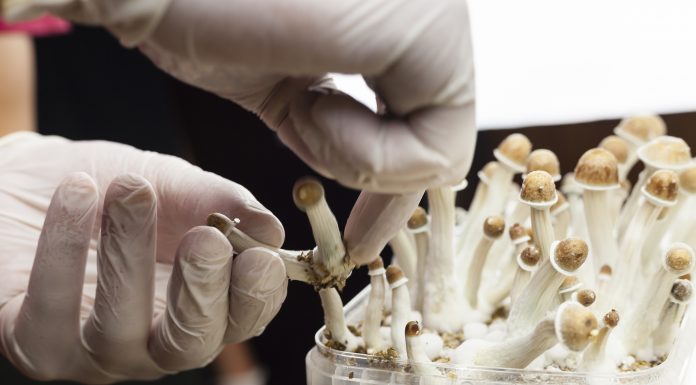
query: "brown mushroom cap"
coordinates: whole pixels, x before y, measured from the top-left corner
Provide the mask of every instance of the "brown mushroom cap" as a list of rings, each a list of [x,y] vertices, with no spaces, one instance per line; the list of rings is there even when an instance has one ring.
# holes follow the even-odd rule
[[[396,282],[405,277],[404,273],[403,272],[398,266],[394,265],[391,265],[387,267],[386,272],[386,277],[389,284],[392,284]]]
[[[666,124],[658,115],[647,115],[645,116],[635,116],[629,117],[621,121],[619,125],[616,129],[616,133],[620,135],[627,134],[641,141],[646,142],[658,136],[664,135],[666,132]]]
[[[544,171],[534,171],[526,175],[524,179],[520,194],[520,198],[525,202],[538,203],[554,203],[557,196],[554,181],[551,175]]]
[[[528,138],[524,135],[519,133],[513,133],[505,138],[499,145],[497,149],[501,155],[505,156],[507,159],[520,166],[524,166],[532,148],[532,145]]]
[[[407,223],[408,228],[412,230],[418,229],[423,227],[423,226],[427,225],[428,221],[427,213],[423,207],[417,207],[409,219]]]
[[[499,216],[492,216],[485,219],[483,225],[483,230],[485,235],[491,238],[496,238],[500,237],[503,233],[505,229],[505,222],[503,218]]]
[[[371,271],[377,270],[383,268],[384,266],[383,261],[381,257],[377,257],[377,258],[368,264],[368,270]]]
[[[667,136],[663,136],[654,139],[649,143],[643,146],[639,151],[639,156],[643,162],[656,165],[657,167],[672,168],[669,166],[683,166],[691,161],[691,153],[690,148],[686,142],[680,138]]]
[[[682,275],[691,271],[694,261],[693,251],[686,247],[678,245],[669,249],[665,257],[665,262],[664,260],[665,268],[671,273],[677,275]]]
[[[320,202],[320,201],[324,196],[324,190],[322,184],[317,179],[310,177],[304,177],[295,182],[293,189],[293,198],[294,202],[299,209],[304,210],[313,206]]]
[[[680,185],[687,193],[692,194],[696,194],[696,166],[686,168],[680,175]]]
[[[693,286],[690,281],[682,279],[678,279],[674,281],[674,282],[670,292],[670,295],[673,301],[680,302],[687,302],[691,299],[693,291]]]
[[[410,321],[406,324],[405,329],[405,335],[408,337],[414,337],[420,335],[421,331],[419,323],[416,321]]]
[[[679,177],[675,172],[668,170],[658,170],[651,175],[645,186],[646,192],[651,196],[658,199],[669,202],[677,200],[679,189]]]
[[[484,176],[485,176],[490,180],[500,167],[499,163],[495,161],[490,161],[484,166],[482,170],[481,170]]]
[[[509,233],[510,239],[514,241],[523,237],[527,236],[525,227],[519,224],[520,223],[516,223],[509,228]]]
[[[547,149],[539,149],[532,151],[527,160],[526,167],[526,172],[529,173],[533,171],[546,171],[555,178],[560,175],[560,163],[555,153]]]
[[[560,307],[556,322],[556,332],[559,339],[568,348],[572,351],[582,351],[591,341],[593,333],[598,328],[598,321],[592,312],[588,309],[579,304],[571,302],[566,302]]]
[[[573,272],[582,266],[587,257],[589,252],[588,245],[583,240],[576,238],[568,238],[557,243],[554,253],[554,259],[558,267],[567,272]]]
[[[603,319],[605,325],[612,328],[616,327],[618,325],[620,318],[618,312],[614,309],[611,310],[611,311],[606,314],[605,315]]]
[[[596,294],[593,290],[589,289],[583,289],[576,292],[576,298],[578,302],[579,303],[584,306],[587,307],[591,306],[595,301],[596,299]]]
[[[599,147],[613,154],[619,164],[622,164],[626,162],[628,158],[630,150],[629,149],[629,144],[622,138],[615,135],[611,135],[606,137],[600,142]]]
[[[611,276],[612,274],[612,268],[608,265],[604,264],[606,265],[602,265],[600,269],[600,273],[598,274],[602,275]]]
[[[535,266],[540,261],[541,257],[541,253],[537,247],[533,245],[525,247],[520,255],[520,260],[528,266]]]
[[[579,160],[575,169],[575,177],[576,181],[588,186],[598,186],[600,187],[618,185],[619,181],[617,161],[613,154],[606,150],[599,148],[594,148],[585,152]]]

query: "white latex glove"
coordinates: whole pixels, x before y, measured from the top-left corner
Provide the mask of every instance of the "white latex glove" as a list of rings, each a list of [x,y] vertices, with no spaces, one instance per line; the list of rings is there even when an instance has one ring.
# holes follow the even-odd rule
[[[181,80],[229,99],[258,114],[299,157],[321,174],[349,186],[366,191],[351,214],[346,232],[350,255],[357,264],[366,263],[377,256],[387,242],[405,223],[425,188],[459,183],[468,172],[473,154],[476,132],[474,124],[474,80],[468,14],[465,0],[406,1],[314,0],[155,0],[0,0],[5,2],[4,13],[10,19],[22,19],[47,10],[71,20],[104,25],[117,35],[125,45],[138,45],[161,68]],[[386,107],[386,114],[379,116],[352,99],[335,91],[325,77],[326,72],[358,73],[363,75]],[[363,242],[355,242],[358,237],[350,232],[366,226],[380,230]],[[369,192],[399,194],[404,196],[370,196]],[[379,206],[377,201],[392,201],[389,205]],[[349,244],[360,245],[358,251]]]
[[[205,365],[217,355],[224,343],[238,342],[260,333],[277,312],[286,295],[285,267],[278,256],[262,249],[249,249],[232,259],[232,247],[223,235],[211,227],[201,226],[209,213],[218,211],[241,219],[240,229],[266,244],[281,246],[285,234],[279,221],[241,186],[193,166],[182,160],[109,142],[77,142],[30,133],[20,133],[0,138],[0,351],[27,376],[43,380],[66,379],[89,383],[107,383],[127,379],[152,379],[170,373]]]
[[[460,182],[469,170],[475,142],[474,109],[474,79],[467,7],[464,0],[403,1],[383,0],[155,0],[5,0],[5,16],[13,19],[47,10],[72,20],[107,25],[126,45],[143,44],[143,49],[161,68],[182,80],[230,99],[258,114],[305,161],[319,172],[351,187],[376,192],[399,193],[421,191],[427,188]],[[387,108],[387,116],[377,115],[348,96],[306,91],[328,72],[355,73],[363,75]]]

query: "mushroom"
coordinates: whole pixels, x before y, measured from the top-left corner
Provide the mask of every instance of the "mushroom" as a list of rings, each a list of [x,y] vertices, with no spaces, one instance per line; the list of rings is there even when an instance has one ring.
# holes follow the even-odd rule
[[[514,337],[528,332],[543,316],[546,312],[550,310],[558,294],[558,290],[566,277],[572,275],[581,267],[588,255],[588,245],[583,241],[576,238],[570,238],[554,242],[550,250],[553,257],[542,261],[540,266],[520,295],[512,305],[508,320],[508,335]]]
[[[444,384],[446,379],[442,378],[442,374],[432,363],[426,352],[425,344],[422,338],[420,324],[416,321],[409,321],[405,327],[406,348],[408,360],[414,371],[418,375],[422,376],[421,380],[421,384],[425,385],[438,384]]]
[[[616,135],[612,135],[604,138],[600,143],[598,147],[611,153],[616,158],[619,176],[619,180],[622,181],[626,179],[629,171],[627,162],[630,154],[630,144],[624,139]]]
[[[637,115],[628,117],[622,120],[614,130],[615,134],[626,141],[629,150],[626,162],[626,174],[628,174],[637,162],[638,158],[636,152],[638,148],[651,140],[655,138],[666,134],[666,126],[663,120],[658,115]]]
[[[606,357],[607,342],[611,333],[619,322],[619,315],[617,311],[613,309],[603,316],[603,324],[596,335],[592,340],[582,357],[582,361],[579,368],[581,371],[594,373],[602,371],[609,371],[612,367],[612,363]]]
[[[652,336],[654,349],[654,353],[659,356],[669,353],[674,342],[686,309],[693,296],[693,286],[691,282],[685,279],[676,279],[671,289],[669,301],[666,302],[660,314],[659,326],[653,331]]]
[[[526,167],[526,172],[527,174],[534,171],[545,171],[552,176],[553,180],[557,182],[561,180],[560,167],[560,163],[555,153],[547,149],[538,149],[531,152],[527,158]]]
[[[500,166],[498,162],[492,161],[486,164],[477,174],[479,181],[467,214],[467,218],[464,225],[461,230],[461,236],[458,238],[456,251],[458,256],[461,252],[466,244],[466,240],[472,230],[477,227],[483,217],[481,213],[485,204],[488,194],[490,181],[497,172],[497,171]]]
[[[528,284],[531,279],[533,271],[535,272],[541,259],[541,254],[538,248],[534,245],[529,245],[516,258],[518,267],[516,271],[510,295],[511,299],[511,307],[516,301],[516,300]]]
[[[572,351],[578,352],[583,350],[591,341],[593,336],[597,331],[598,322],[592,312],[575,302],[566,302],[560,306],[553,317],[547,317],[537,322],[531,330],[523,335],[496,342],[474,339],[467,340],[455,350],[454,360],[457,364],[496,367],[517,368],[521,369],[526,367],[539,356],[559,342]]]
[[[368,354],[373,354],[376,352],[384,350],[384,342],[380,331],[385,299],[385,271],[382,258],[379,257],[368,265],[368,273],[370,277],[370,291],[364,317],[363,328],[363,338],[365,342],[365,347]]]
[[[554,205],[558,199],[553,178],[550,174],[544,171],[534,171],[526,175],[524,179],[519,198],[524,203],[530,206],[532,227],[535,237],[536,242],[542,253],[543,259],[548,260],[550,247],[555,238],[550,213],[550,207]]]
[[[421,312],[423,311],[424,294],[427,256],[429,248],[429,219],[426,212],[422,207],[418,207],[413,213],[407,223],[408,229],[412,234],[415,242],[417,259],[417,281],[414,285],[416,288],[414,302],[415,309]]]
[[[575,293],[582,287],[583,283],[575,276],[567,276],[563,281],[558,291],[560,303],[565,302],[571,300]]]
[[[326,270],[326,275],[334,277],[347,277],[354,266],[346,252],[337,221],[326,201],[323,187],[317,179],[307,177],[297,181],[293,188],[293,199],[297,207],[306,213],[310,223],[315,241],[317,245],[313,254],[313,261],[320,267]]]
[[[412,312],[410,296],[408,289],[406,285],[407,279],[400,268],[394,265],[390,265],[386,270],[386,276],[392,295],[391,333],[392,345],[398,353],[400,357],[406,357],[406,351],[404,329],[408,321],[412,319]]]
[[[589,289],[581,289],[583,290],[578,290],[574,292],[571,299],[577,302],[586,307],[590,307],[595,302],[596,298],[596,294],[593,290]]]
[[[478,292],[486,259],[495,240],[501,237],[505,229],[505,222],[503,218],[498,216],[487,217],[483,224],[483,235],[475,249],[473,257],[467,270],[463,272],[466,276],[464,294],[465,298],[472,309],[478,308]]]
[[[603,149],[596,148],[589,150],[582,155],[575,168],[575,181],[584,189],[583,200],[592,253],[592,260],[597,266],[608,265],[612,266],[619,253],[617,244],[613,237],[614,219],[609,216],[611,212],[613,191],[619,187],[619,178],[616,158],[609,152]]]

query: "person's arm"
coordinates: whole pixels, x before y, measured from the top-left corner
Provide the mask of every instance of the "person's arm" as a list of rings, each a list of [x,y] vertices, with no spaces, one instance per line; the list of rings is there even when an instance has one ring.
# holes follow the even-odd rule
[[[19,131],[35,131],[34,64],[33,47],[31,37],[22,33],[0,33],[0,82],[0,136]]]

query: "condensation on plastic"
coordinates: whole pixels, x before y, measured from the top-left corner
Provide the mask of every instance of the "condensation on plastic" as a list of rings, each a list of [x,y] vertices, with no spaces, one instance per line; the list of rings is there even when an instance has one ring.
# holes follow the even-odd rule
[[[307,385],[489,385],[513,385],[522,384],[555,385],[673,385],[682,384],[692,356],[696,342],[696,314],[691,306],[681,327],[677,341],[666,361],[657,367],[636,372],[609,374],[598,374],[540,371],[492,368],[464,368],[446,364],[431,364],[441,369],[442,376],[421,376],[409,373],[410,368],[407,362],[380,362],[367,355],[333,350],[328,348],[320,342],[324,327],[315,334],[316,346],[306,355]],[[360,319],[369,291],[369,286],[349,302],[344,308],[348,322],[354,324]]]

